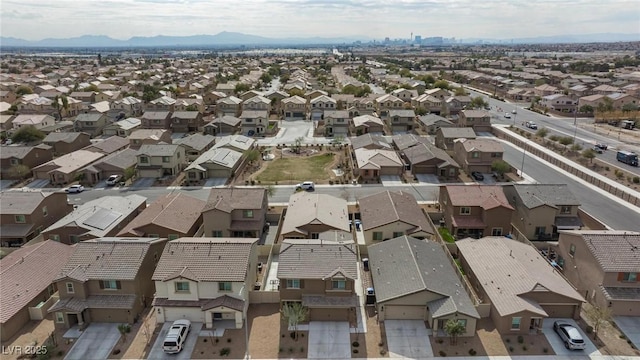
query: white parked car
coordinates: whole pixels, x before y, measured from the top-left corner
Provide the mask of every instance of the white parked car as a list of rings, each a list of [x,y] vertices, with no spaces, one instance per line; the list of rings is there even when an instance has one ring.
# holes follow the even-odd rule
[[[300,183],[296,185],[296,190],[314,191],[315,185],[313,182],[307,181],[306,182]]]
[[[174,321],[167,334],[163,342],[163,352],[170,354],[174,354],[178,353],[182,350],[187,337],[190,331],[191,321],[184,319]]]
[[[106,184],[110,186],[114,186],[115,185],[121,180],[121,176],[119,175],[112,175],[106,180]]]
[[[510,113],[506,113],[505,112],[504,117],[509,119],[510,117],[511,119],[511,114]]]
[[[73,185],[64,190],[68,193],[80,193],[84,191],[85,190],[83,186],[81,185]]]

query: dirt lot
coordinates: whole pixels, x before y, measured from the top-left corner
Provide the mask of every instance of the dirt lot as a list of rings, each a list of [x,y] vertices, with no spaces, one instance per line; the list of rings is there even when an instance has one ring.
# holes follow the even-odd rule
[[[218,338],[212,337],[199,337],[191,357],[193,359],[218,359],[223,358],[240,359],[244,357],[246,352],[245,329],[235,329],[233,330],[225,330],[224,335]]]
[[[108,359],[139,359],[146,358],[155,338],[163,324],[156,324],[156,318],[152,308],[148,308],[142,313],[139,321],[132,325],[130,333],[116,344],[113,351]]]
[[[296,341],[291,338],[290,333],[287,329],[286,323],[282,318],[279,311],[279,304],[252,304],[249,308],[249,350],[252,358],[270,359],[285,358],[307,358],[308,343],[308,331],[300,331],[298,340]]]
[[[605,322],[599,329],[597,338],[595,340],[593,334],[589,336],[603,355],[640,356],[640,350],[634,349],[627,341],[626,337],[610,322]],[[593,324],[588,313],[590,308],[593,306],[588,303],[582,304],[581,318],[577,323],[586,333],[586,327]]]
[[[366,313],[367,333],[363,334],[351,334],[352,352],[352,358],[365,358],[388,357],[388,350],[386,342],[386,335],[384,331],[384,323],[378,323],[375,313],[375,307],[366,307]],[[354,342],[357,342],[358,346],[357,347],[353,346]]]

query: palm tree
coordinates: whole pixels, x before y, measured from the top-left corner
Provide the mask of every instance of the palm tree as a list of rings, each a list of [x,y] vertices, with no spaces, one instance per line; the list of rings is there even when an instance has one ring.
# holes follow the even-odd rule
[[[62,120],[62,114],[63,110],[67,112],[69,108],[69,103],[67,98],[64,94],[60,96],[56,95],[53,100],[52,107],[56,110],[58,114],[59,120]]]

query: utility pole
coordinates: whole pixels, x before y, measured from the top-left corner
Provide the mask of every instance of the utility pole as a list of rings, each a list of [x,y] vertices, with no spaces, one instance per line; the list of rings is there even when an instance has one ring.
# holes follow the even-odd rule
[[[574,109],[574,132],[573,141],[574,145],[576,143],[577,129],[577,109]]]

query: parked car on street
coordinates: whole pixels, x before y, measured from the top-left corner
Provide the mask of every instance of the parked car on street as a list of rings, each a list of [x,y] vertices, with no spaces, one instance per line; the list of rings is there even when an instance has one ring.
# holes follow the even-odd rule
[[[504,116],[505,118],[510,119],[511,118],[511,114],[509,113],[505,113]]]
[[[591,149],[595,152],[599,154],[602,154],[603,152],[603,150],[597,146],[595,146]]]
[[[315,185],[313,182],[307,181],[305,182],[303,182],[296,185],[296,190],[314,191]]]
[[[586,344],[583,338],[578,329],[569,323],[561,321],[555,321],[553,325],[554,330],[562,340],[564,343],[566,348],[572,350],[581,350],[585,349]]]
[[[80,185],[73,185],[64,190],[68,193],[80,193],[84,191],[84,186]]]
[[[608,145],[606,144],[601,143],[597,143],[596,145],[595,143],[595,147],[596,147],[602,150],[606,150],[608,149]]]
[[[182,350],[187,337],[190,331],[191,321],[184,319],[174,321],[169,330],[163,342],[163,352],[170,354],[174,354],[178,353]]]
[[[482,173],[475,171],[471,173],[472,177],[476,180],[480,181],[484,180],[484,175]]]

